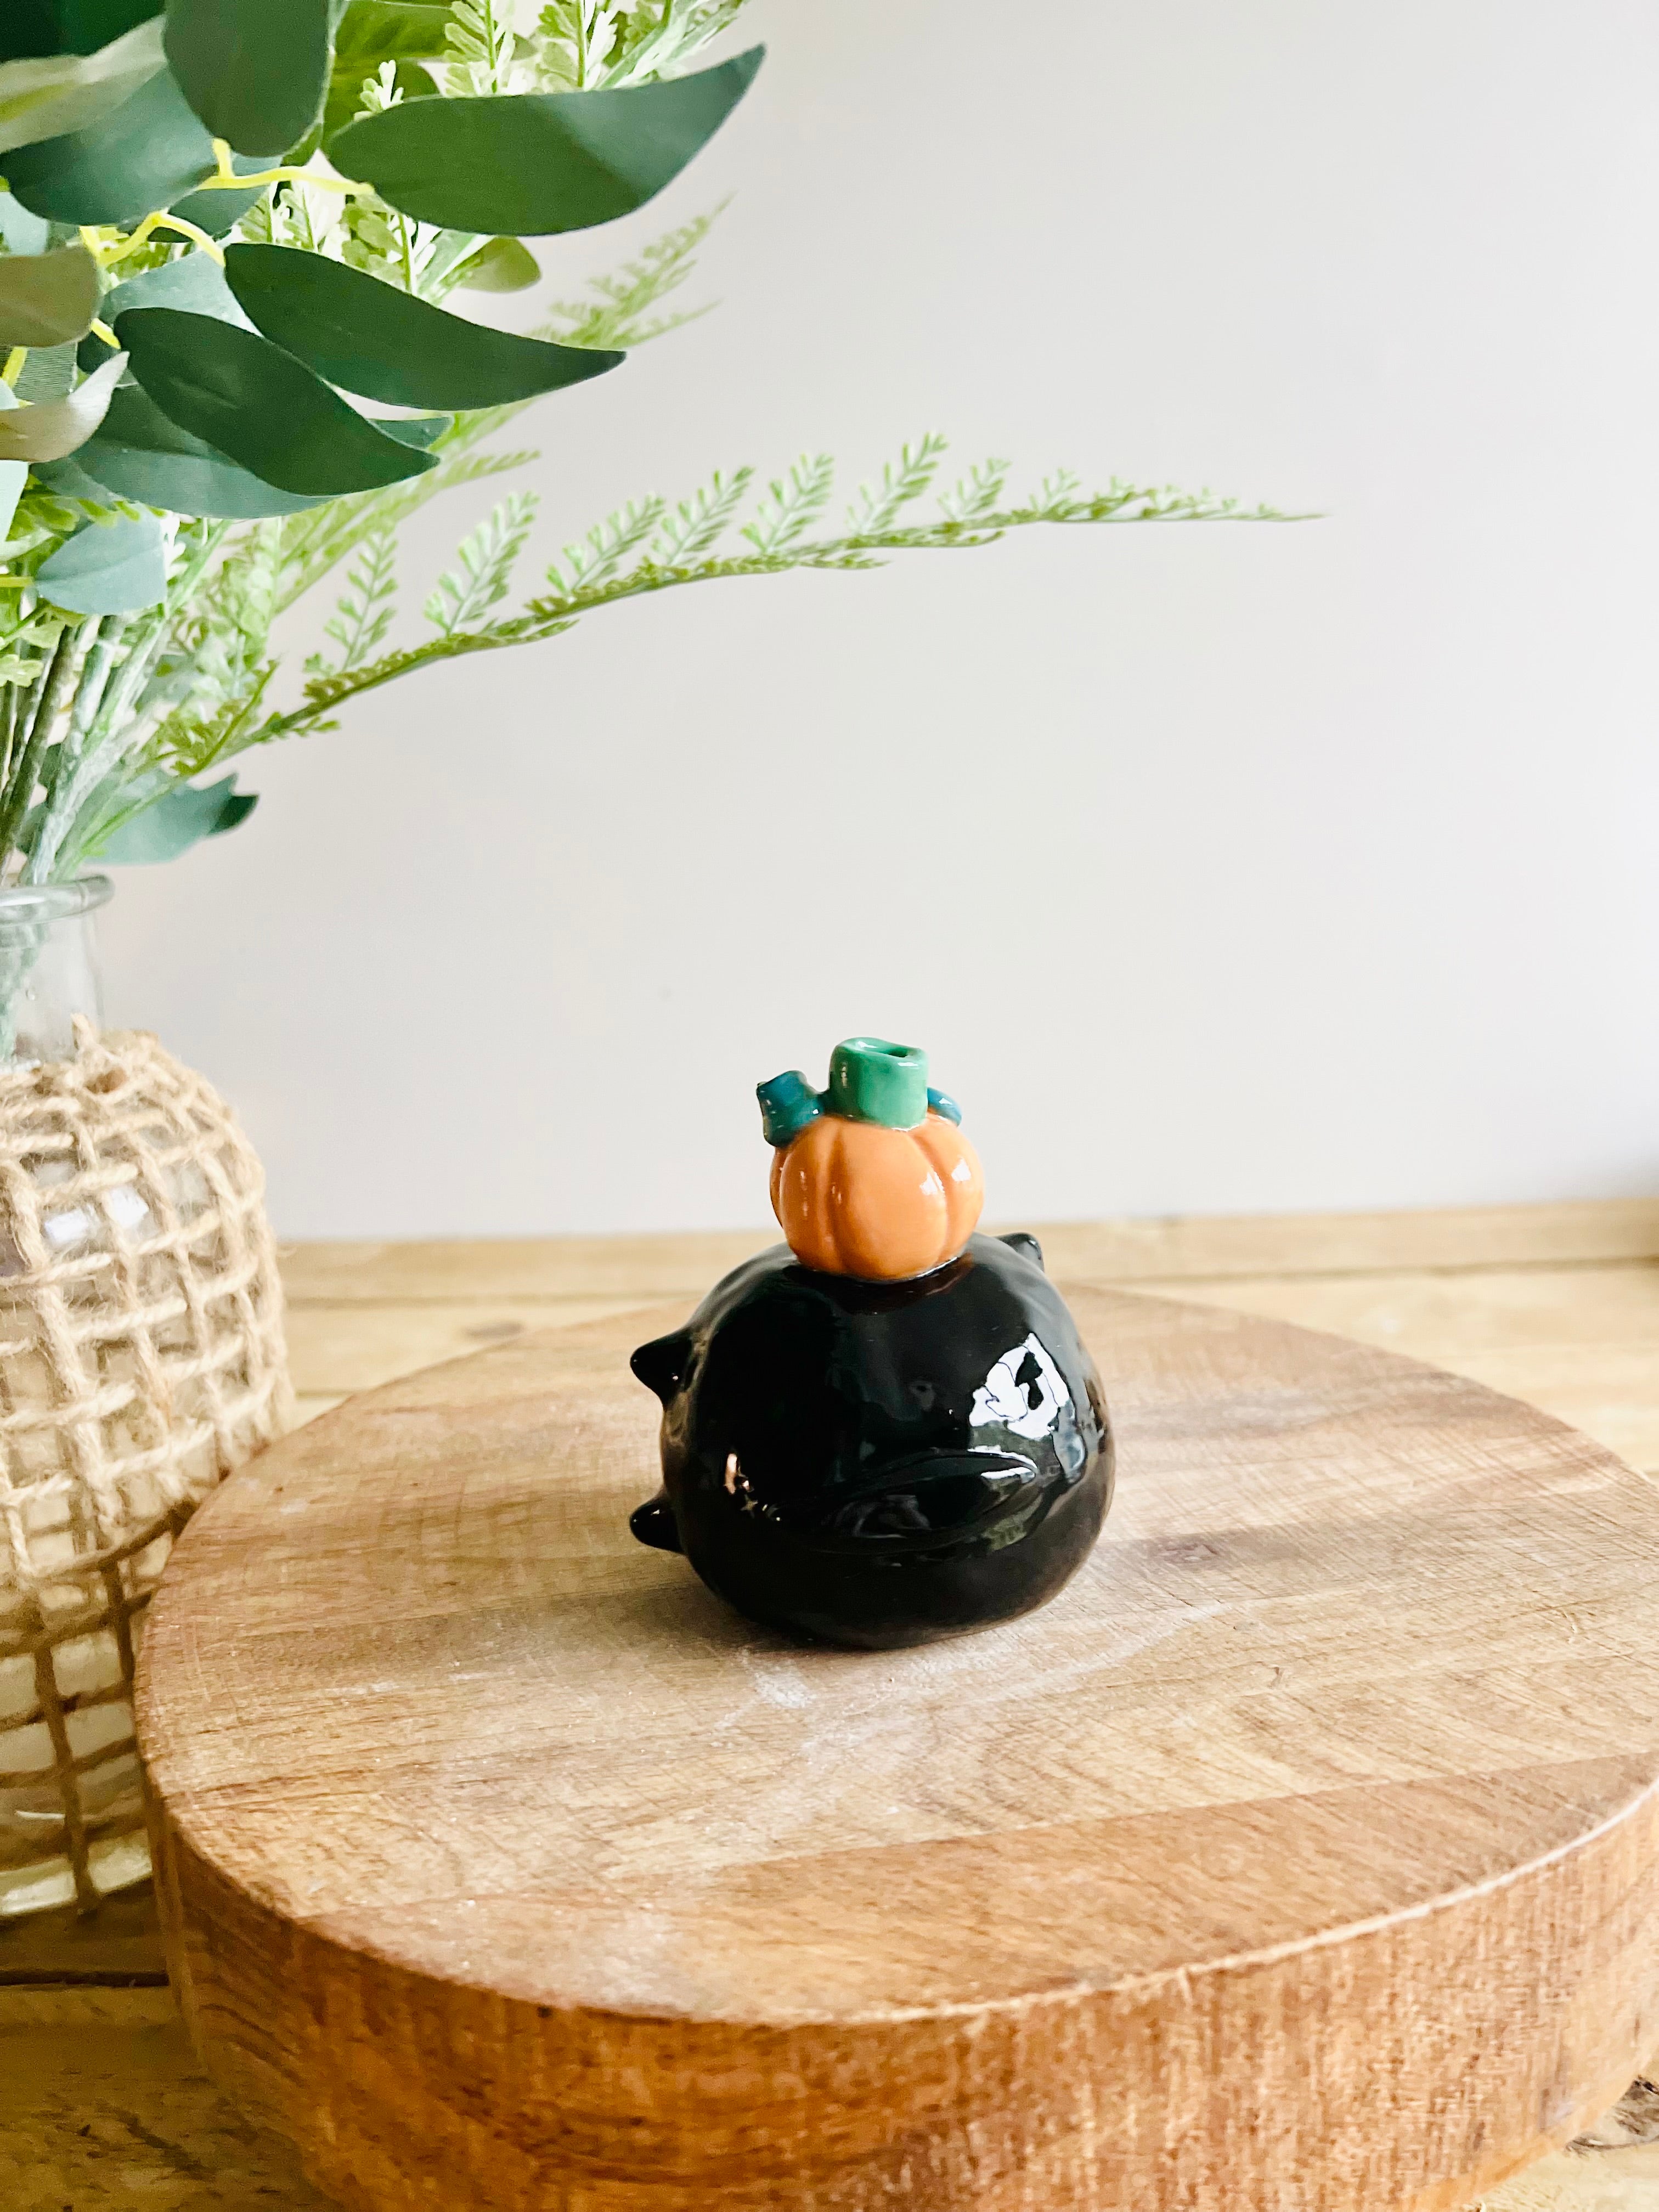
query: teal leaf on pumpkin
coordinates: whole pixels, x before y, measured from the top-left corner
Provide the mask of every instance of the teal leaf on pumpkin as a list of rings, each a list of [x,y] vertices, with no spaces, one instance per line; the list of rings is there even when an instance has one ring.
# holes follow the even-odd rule
[[[153,864],[172,860],[203,839],[222,834],[238,826],[257,807],[258,795],[237,793],[234,775],[203,789],[174,781],[161,796],[119,823],[101,839],[89,845],[87,856],[116,866]]]
[[[285,246],[246,244],[231,246],[226,256],[227,282],[249,318],[270,339],[335,385],[387,404],[471,410],[511,403],[590,379],[619,364],[623,354],[560,346],[470,322],[338,262]]]
[[[325,496],[382,487],[436,466],[435,459],[385,435],[292,355],[260,336],[208,318],[166,308],[131,309],[118,318],[118,336],[131,355],[132,375],[167,417],[277,489],[309,496]]]
[[[167,0],[165,41],[167,59],[188,102],[210,133],[242,154],[276,157],[303,138],[321,112],[329,79],[332,26],[330,0]]]
[[[88,615],[125,615],[159,603],[165,596],[167,583],[167,539],[162,526],[153,514],[104,524],[88,524],[58,548],[36,572],[35,581],[43,597],[57,607]]]
[[[5,173],[11,193],[26,209],[59,222],[78,224],[130,224],[155,209],[168,207],[216,172],[216,163],[210,137],[170,74],[163,69],[148,80],[118,108],[87,128],[29,145],[5,157]]]
[[[418,219],[450,228],[521,237],[570,231],[611,222],[644,204],[672,179],[710,138],[746,91],[764,56],[757,46],[725,64],[680,77],[621,89],[408,101],[349,125],[325,143],[328,157],[342,175],[372,184],[384,200]]]

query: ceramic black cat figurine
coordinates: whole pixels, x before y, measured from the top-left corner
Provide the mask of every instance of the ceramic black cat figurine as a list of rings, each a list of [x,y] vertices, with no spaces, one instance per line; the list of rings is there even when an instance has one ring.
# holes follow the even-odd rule
[[[631,1516],[641,1541],[683,1553],[709,1587],[750,1618],[814,1640],[871,1649],[913,1644],[1020,1614],[1054,1595],[1090,1553],[1111,1498],[1114,1449],[1100,1382],[1066,1306],[1045,1275],[1035,1238],[976,1236],[981,1174],[953,1101],[927,1088],[926,1058],[914,1048],[856,1038],[837,1048],[824,1094],[796,1073],[759,1086],[765,1133],[776,1149],[772,1198],[789,1242],[741,1266],[714,1287],[684,1328],[637,1350],[632,1369],[662,1401],[663,1491]]]

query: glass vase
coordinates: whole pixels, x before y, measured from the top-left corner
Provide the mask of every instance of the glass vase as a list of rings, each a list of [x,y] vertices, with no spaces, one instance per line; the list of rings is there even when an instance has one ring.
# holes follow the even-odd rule
[[[93,876],[69,885],[0,890],[0,1918],[62,1905],[93,1911],[102,1895],[143,1879],[149,1870],[131,1692],[144,1611],[174,1537],[204,1495],[285,1425],[289,1409],[279,1283],[258,1158],[210,1086],[144,1035],[102,1032],[94,920],[112,886]]]

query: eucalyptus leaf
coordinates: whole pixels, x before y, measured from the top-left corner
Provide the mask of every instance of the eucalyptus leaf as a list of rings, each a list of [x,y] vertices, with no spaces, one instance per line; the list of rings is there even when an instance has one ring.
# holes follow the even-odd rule
[[[118,318],[117,334],[131,352],[132,372],[139,385],[169,418],[278,489],[308,495],[330,495],[382,487],[436,466],[436,459],[384,435],[297,359],[264,337],[204,317],[167,308],[131,309]]]
[[[76,224],[131,223],[153,210],[169,207],[216,172],[211,141],[168,70],[155,73],[119,106],[88,128],[26,147],[6,159],[6,178],[12,193],[27,209],[56,222]]]
[[[29,350],[13,388],[18,400],[30,404],[60,400],[74,389],[76,380],[77,347],[72,340],[52,347]],[[96,357],[89,366],[94,369],[110,357],[110,349],[96,342]]]
[[[462,264],[457,282],[461,288],[490,293],[516,293],[538,283],[542,272],[532,252],[516,238],[500,235],[492,239]]]
[[[51,243],[51,224],[46,220],[24,209],[8,191],[0,190],[0,234],[8,253],[23,255],[44,254]]]
[[[39,255],[9,254],[0,259],[0,348],[52,346],[82,336],[97,313],[102,286],[98,264],[82,245]]]
[[[90,840],[85,855],[116,866],[151,864],[169,860],[204,838],[226,833],[243,822],[258,805],[257,794],[236,793],[234,774],[204,789],[173,781],[161,795],[126,817],[100,838]]]
[[[197,252],[183,255],[117,284],[105,297],[100,313],[106,325],[131,307],[171,307],[228,321],[246,328],[252,327],[226,283],[222,265],[207,253]],[[80,346],[81,367],[89,371],[107,357],[108,349],[101,340],[91,335]]]
[[[139,503],[190,516],[251,520],[293,514],[322,503],[319,498],[294,495],[274,488],[171,421],[137,385],[117,390],[98,435],[79,450],[73,461],[54,465],[46,481],[71,496],[84,495],[59,472],[74,468],[112,493]]]
[[[88,615],[125,615],[156,604],[165,597],[167,584],[167,536],[157,517],[149,514],[106,524],[88,524],[59,546],[35,572],[35,581],[44,598],[58,607]]]
[[[17,504],[26,485],[29,471],[27,464],[21,461],[0,461],[0,544],[9,535]]]
[[[120,106],[164,65],[160,20],[142,23],[91,55],[67,54],[0,63],[0,154],[92,126]]]
[[[616,220],[646,203],[672,180],[717,130],[751,83],[764,55],[757,46],[725,64],[680,77],[621,89],[410,101],[355,122],[325,142],[328,158],[343,176],[371,184],[387,203],[421,220],[450,228],[520,236],[568,232]]]
[[[586,380],[618,365],[621,353],[560,346],[471,323],[344,264],[290,247],[242,243],[226,252],[226,280],[252,322],[270,338],[337,386],[389,404],[471,409],[511,403]]]
[[[0,413],[0,459],[31,461],[54,461],[77,450],[94,434],[105,416],[113,389],[126,365],[127,355],[118,352],[65,398],[39,404],[17,407]]]
[[[165,41],[167,60],[191,106],[212,135],[241,153],[275,157],[302,138],[320,113],[330,76],[332,11],[328,0],[167,0]]]
[[[3,15],[0,15],[0,60],[47,55],[91,55],[141,22],[161,14],[162,0],[6,0]]]

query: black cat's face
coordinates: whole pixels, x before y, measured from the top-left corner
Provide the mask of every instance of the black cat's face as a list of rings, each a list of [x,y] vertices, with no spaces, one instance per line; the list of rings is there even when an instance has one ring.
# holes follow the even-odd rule
[[[762,1615],[799,1626],[804,1609],[820,1621],[826,1595],[876,1576],[890,1613],[936,1609],[945,1582],[967,1572],[989,1618],[1021,1607],[1002,1602],[1042,1560],[1046,1580],[1054,1542],[1037,1540],[1048,1524],[1097,1528],[1110,1486],[1109,1432],[1097,1379],[1065,1306],[1025,1249],[977,1237],[960,1260],[918,1283],[876,1286],[811,1272],[782,1249],[750,1263],[721,1283],[685,1329],[640,1349],[634,1370],[663,1400],[664,1493],[633,1519],[642,1540],[685,1551],[703,1577],[753,1612],[732,1585],[770,1575],[776,1585]]]

